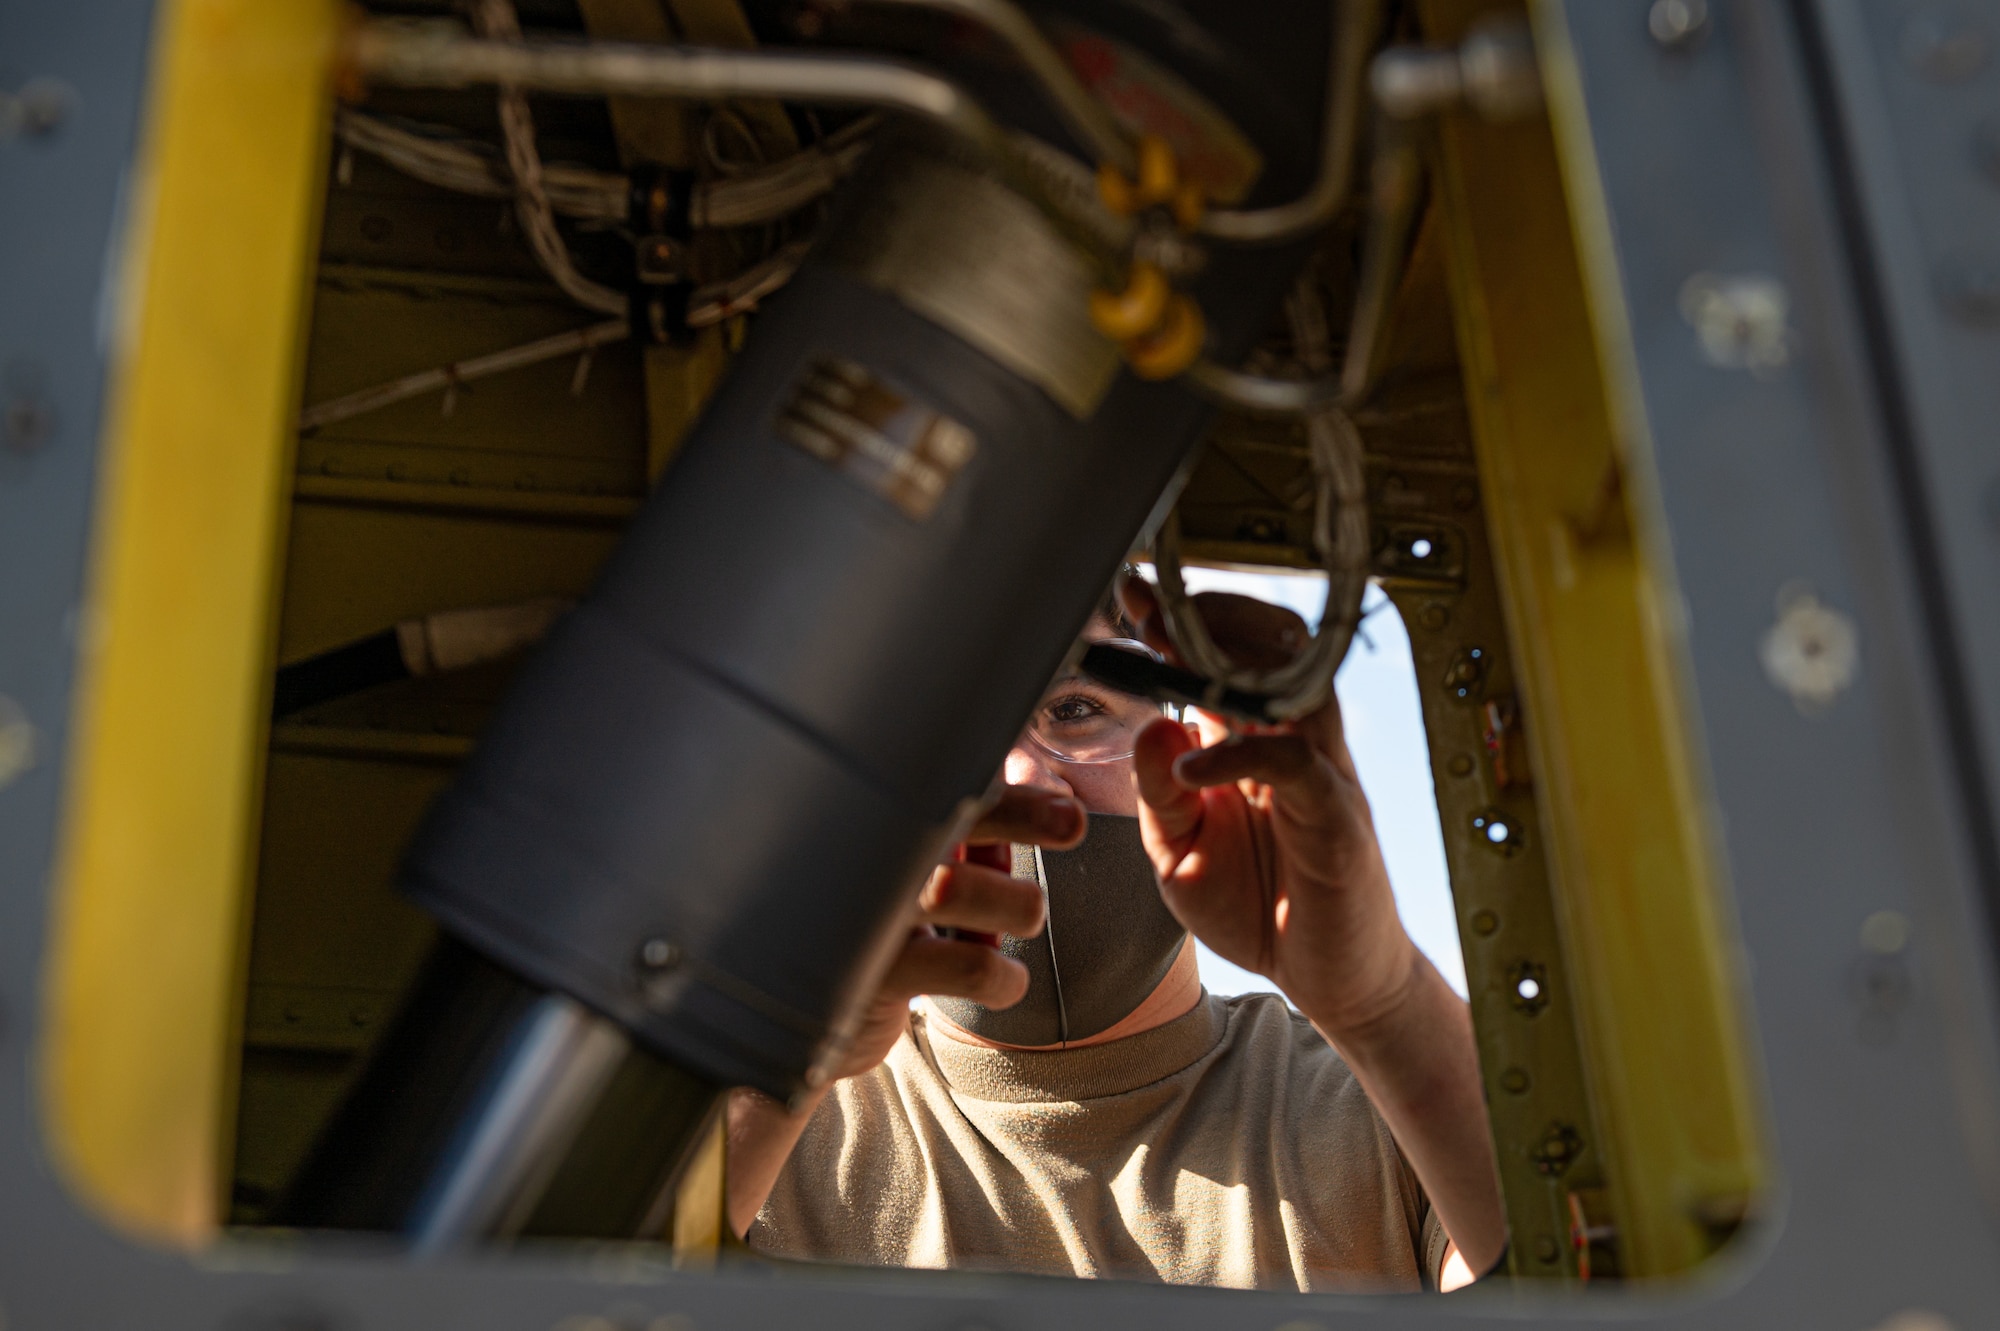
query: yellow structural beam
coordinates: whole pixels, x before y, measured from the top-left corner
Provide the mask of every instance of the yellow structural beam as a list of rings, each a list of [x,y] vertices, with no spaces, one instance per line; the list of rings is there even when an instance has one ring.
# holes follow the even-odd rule
[[[216,1227],[234,1093],[241,955],[249,898],[262,727],[301,342],[314,255],[337,0],[163,0],[157,19],[148,103],[123,260],[108,428],[103,443],[42,1044],[44,1132],[68,1180],[118,1227],[159,1242],[194,1244]]]
[[[1573,980],[1619,1262],[1626,1277],[1661,1276],[1693,1268],[1733,1224],[1764,1182],[1755,1099],[1746,1059],[1733,932],[1726,924],[1688,727],[1669,573],[1645,556],[1647,459],[1637,414],[1620,408],[1607,387],[1605,347],[1625,336],[1591,299],[1570,205],[1589,223],[1587,153],[1558,158],[1557,137],[1582,133],[1577,105],[1561,97],[1562,53],[1542,44],[1557,128],[1541,117],[1501,125],[1450,114],[1437,127],[1438,202],[1449,236],[1459,337],[1488,513],[1517,661],[1564,947]],[[1475,16],[1522,6],[1433,0],[1422,7],[1430,41],[1457,41]]]

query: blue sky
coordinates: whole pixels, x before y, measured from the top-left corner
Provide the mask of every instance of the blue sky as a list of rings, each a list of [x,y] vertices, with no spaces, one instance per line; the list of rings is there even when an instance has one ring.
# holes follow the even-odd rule
[[[1335,680],[1349,745],[1370,803],[1405,929],[1461,996],[1466,989],[1409,639],[1398,614],[1379,589],[1371,586],[1363,606],[1368,616]],[[1183,574],[1190,591],[1225,590],[1288,606],[1316,626],[1324,606],[1325,582],[1317,576],[1256,573],[1189,567]],[[1275,990],[1275,985],[1200,948],[1200,966],[1204,984],[1219,995]]]

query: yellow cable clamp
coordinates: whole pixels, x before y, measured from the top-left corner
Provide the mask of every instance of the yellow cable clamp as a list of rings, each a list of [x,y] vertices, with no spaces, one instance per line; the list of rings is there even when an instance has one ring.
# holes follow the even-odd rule
[[[1206,194],[1199,182],[1183,178],[1172,146],[1160,137],[1148,135],[1138,141],[1136,178],[1128,178],[1109,163],[1098,166],[1097,183],[1100,199],[1108,210],[1121,217],[1131,217],[1151,207],[1166,207],[1180,229],[1191,232],[1199,225],[1206,208]]]

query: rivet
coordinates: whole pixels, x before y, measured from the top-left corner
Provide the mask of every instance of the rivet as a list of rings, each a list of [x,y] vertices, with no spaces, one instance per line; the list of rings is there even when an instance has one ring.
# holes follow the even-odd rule
[[[1917,15],[1906,24],[1902,36],[1902,52],[1909,66],[1927,81],[1940,84],[1961,83],[1985,68],[1990,54],[1990,41],[1984,27],[1961,14],[1932,11]]]
[[[1554,1264],[1561,1256],[1561,1247],[1553,1236],[1544,1234],[1536,1238],[1534,1245],[1534,1252],[1537,1259],[1544,1264]]]
[[[1703,358],[1724,369],[1744,369],[1761,376],[1783,367],[1790,359],[1789,296],[1783,284],[1764,274],[1717,274],[1702,272],[1689,277],[1681,288],[1679,299],[1681,314],[1695,331]]]
[[[1872,953],[1887,956],[1901,953],[1909,943],[1910,925],[1906,916],[1892,910],[1883,910],[1872,913],[1864,921],[1860,930],[1861,945]]]
[[[1475,768],[1474,759],[1469,755],[1461,753],[1452,757],[1448,763],[1448,770],[1453,776],[1462,778],[1471,775]]]
[[[1661,47],[1674,50],[1685,49],[1699,39],[1706,29],[1708,21],[1708,9],[1705,0],[1655,0],[1648,13],[1648,32]]]
[[[1419,623],[1425,629],[1435,631],[1443,629],[1449,623],[1449,612],[1444,605],[1435,603],[1424,606],[1419,615]]]
[[[55,132],[68,118],[75,106],[76,96],[70,86],[56,78],[40,77],[28,81],[14,94],[0,93],[0,143],[15,137],[42,138]]]
[[[1501,1075],[1501,1086],[1508,1092],[1516,1095],[1526,1093],[1531,1083],[1529,1075],[1526,1070],[1518,1066],[1510,1066]]]
[[[0,789],[4,789],[33,767],[37,759],[37,733],[24,710],[11,698],[0,694]]]
[[[1489,909],[1482,909],[1474,914],[1471,921],[1474,932],[1483,937],[1488,937],[1497,932],[1500,922],[1496,913]]]
[[[679,946],[670,940],[656,937],[646,940],[639,949],[639,961],[642,967],[656,971],[670,969],[679,963],[682,954]]]
[[[1852,684],[1858,672],[1858,631],[1852,618],[1823,604],[1801,584],[1790,584],[1778,593],[1779,617],[1759,644],[1759,659],[1770,681],[1790,696],[1801,710],[1809,713],[1827,705]]]
[[[56,419],[52,408],[39,396],[24,394],[16,396],[5,405],[4,423],[0,423],[0,437],[9,451],[23,454],[37,451],[55,435]]]

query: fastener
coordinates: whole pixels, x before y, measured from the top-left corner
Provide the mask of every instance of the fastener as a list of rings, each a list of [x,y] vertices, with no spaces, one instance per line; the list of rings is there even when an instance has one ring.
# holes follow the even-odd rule
[[[1689,48],[1704,35],[1708,27],[1709,15],[1706,0],[1655,0],[1648,13],[1648,30],[1654,41],[1666,49],[1679,50]]]

